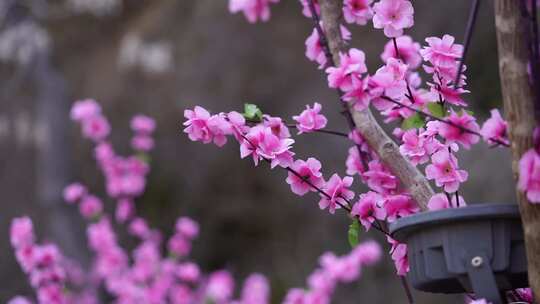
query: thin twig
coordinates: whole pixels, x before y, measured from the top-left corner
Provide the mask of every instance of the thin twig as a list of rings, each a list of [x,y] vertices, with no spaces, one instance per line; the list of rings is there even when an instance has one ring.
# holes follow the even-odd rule
[[[414,304],[414,299],[407,280],[405,276],[400,276],[400,280],[404,290],[405,290],[406,295],[410,304]]]
[[[331,130],[323,129],[316,129],[318,130],[313,130],[313,132],[322,133],[328,134],[335,135],[348,138],[348,134],[343,132]],[[299,129],[296,124],[286,124],[287,127]],[[310,133],[308,132],[303,132],[306,133]]]
[[[454,89],[457,89],[459,86],[459,81],[462,73],[465,60],[470,44],[472,36],[476,22],[479,8],[480,0],[473,0],[473,1],[467,25],[463,44],[464,46],[462,54],[460,59],[456,76],[454,84]]]

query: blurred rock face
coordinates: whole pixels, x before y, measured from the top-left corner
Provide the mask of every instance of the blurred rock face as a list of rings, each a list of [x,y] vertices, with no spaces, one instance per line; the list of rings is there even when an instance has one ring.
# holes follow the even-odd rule
[[[304,40],[311,32],[311,21],[303,17],[297,1],[285,1],[275,6],[270,23],[249,25],[241,15],[229,15],[225,1],[205,0],[189,1],[156,0],[136,2],[126,1],[120,12],[98,18],[88,15],[48,22],[53,50],[52,63],[66,82],[69,100],[92,97],[100,101],[113,125],[113,139],[119,151],[128,149],[130,117],[138,112],[157,118],[158,127],[148,191],[137,203],[138,209],[158,227],[170,232],[175,218],[181,215],[189,215],[201,222],[201,237],[195,244],[194,257],[210,270],[226,266],[240,278],[255,270],[270,276],[276,303],[281,299],[287,288],[305,285],[305,278],[315,267],[319,255],[328,250],[341,254],[348,250],[346,235],[348,219],[339,213],[333,216],[317,209],[318,196],[311,194],[301,198],[292,194],[285,183],[285,172],[270,170],[263,164],[256,168],[247,160],[240,160],[237,146],[231,142],[221,149],[192,142],[182,133],[183,110],[200,104],[215,112],[241,109],[244,102],[257,103],[266,113],[288,117],[298,114],[306,103],[321,102],[331,129],[346,130],[346,123],[339,114],[335,94],[327,88],[324,74],[304,57]],[[59,207],[66,216],[76,219],[74,212],[61,204],[45,207],[38,202],[43,198],[36,194],[36,154],[42,144],[39,125],[35,123],[39,108],[36,103],[34,86],[24,83],[0,102],[0,157],[2,167],[0,188],[5,199],[0,215],[2,264],[0,269],[5,283],[0,292],[2,301],[29,288],[10,251],[7,236],[8,221],[13,216],[28,213],[38,220],[35,225],[47,226],[51,210]],[[482,144],[461,154],[461,165],[472,173],[462,195],[469,202],[513,202],[513,192],[508,151],[491,150]],[[469,99],[476,112],[500,103],[492,12],[488,3],[482,9],[467,65],[471,94]],[[360,282],[339,289],[335,303],[357,303],[360,299],[373,303],[404,303],[404,295],[389,258],[377,268],[367,270]],[[438,3],[422,0],[415,2],[417,24],[411,34],[416,40],[449,33],[461,40],[465,25],[468,1]],[[305,135],[297,140],[296,150],[298,157],[316,156],[322,160],[325,176],[335,171],[343,175],[348,143],[341,139],[315,135]],[[103,193],[102,178],[95,168],[89,144],[81,140],[75,124],[68,124],[71,179],[87,183],[97,192]],[[385,42],[383,34],[368,27],[353,28],[353,45],[366,51],[371,72],[381,63],[379,55]],[[3,84],[14,76],[14,67],[0,65],[0,78]],[[447,297],[420,295],[420,302],[438,299],[442,303]],[[83,228],[73,224],[73,235],[83,239]],[[168,68],[153,73],[146,68],[164,65]],[[168,58],[156,45],[170,50],[172,56]],[[365,238],[383,239],[370,232]]]

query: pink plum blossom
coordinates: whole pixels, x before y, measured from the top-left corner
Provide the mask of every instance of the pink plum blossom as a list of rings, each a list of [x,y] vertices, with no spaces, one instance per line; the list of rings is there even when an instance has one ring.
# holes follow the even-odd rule
[[[321,199],[319,202],[319,207],[324,210],[324,209],[328,208],[330,213],[334,214],[336,209],[340,208],[339,204],[347,205],[347,200],[351,200],[354,196],[354,192],[348,189],[353,183],[353,178],[349,176],[345,176],[342,180],[338,174],[333,174],[323,187],[323,191],[328,195],[328,197],[321,194]]]
[[[300,288],[291,288],[286,295],[284,301],[283,299],[283,304],[301,304],[305,303],[305,299],[306,295],[304,290]]]
[[[360,150],[367,153],[371,151],[367,142],[361,133],[356,129],[355,129],[348,133],[348,139],[355,143],[359,148],[360,146]]]
[[[420,210],[416,204],[409,195],[398,194],[396,195],[387,195],[384,199],[383,205],[386,212],[388,222],[393,222],[398,218],[403,217],[419,212]]]
[[[409,36],[401,36],[396,39],[397,47],[399,54],[396,53],[396,49],[392,40],[387,42],[381,55],[381,59],[386,63],[389,58],[402,59],[406,65],[407,64],[409,69],[413,70],[419,67],[422,61],[422,58],[420,54],[420,44],[416,42]]]
[[[236,139],[236,140],[241,141],[243,138],[243,134],[247,133],[249,131],[249,127],[246,125],[246,121],[242,114],[239,113],[235,111],[232,111],[227,114],[227,119],[229,122],[231,126],[231,130],[233,135]]]
[[[149,134],[153,133],[156,127],[156,124],[154,119],[148,116],[144,115],[136,115],[131,119],[130,126],[133,131],[137,133],[148,134]]]
[[[373,17],[373,12],[370,5],[373,0],[344,0],[343,13],[344,18],[347,23],[362,25],[364,25]]]
[[[16,297],[10,299],[7,303],[8,304],[32,304],[32,303],[28,298],[20,296],[16,296]]]
[[[436,185],[439,187],[444,187],[444,191],[451,193],[455,192],[459,189],[459,185],[467,180],[469,174],[464,170],[459,170],[457,158],[446,149],[442,149],[432,155],[432,163],[426,167],[426,178],[430,180],[435,180]]]
[[[444,35],[442,39],[437,37],[429,37],[425,39],[429,46],[424,47],[420,52],[424,59],[426,61],[430,62],[436,69],[441,68],[447,68],[451,67],[453,68],[456,64],[456,59],[460,58],[463,51],[463,46],[459,44],[455,44],[455,38],[450,35]]]
[[[68,203],[74,203],[82,198],[87,192],[86,187],[83,185],[79,183],[72,183],[64,188],[63,192],[63,196],[64,200]]]
[[[269,20],[271,15],[270,8],[270,3],[278,3],[280,0],[229,0],[229,11],[232,13],[243,12],[248,22],[253,23],[257,22],[259,20],[265,22]]]
[[[299,178],[295,173],[289,172],[286,181],[291,187],[292,192],[298,195],[302,196],[310,191],[317,191],[312,186],[307,183],[307,181],[317,188],[322,188],[325,182],[321,172],[321,163],[317,159],[313,158],[308,158],[307,161],[299,160],[295,160],[291,168],[293,170],[301,176]]]
[[[524,153],[519,162],[519,173],[518,188],[522,191],[526,193],[527,198],[530,202],[535,204],[540,203],[540,156],[535,149],[531,149]]]
[[[429,136],[426,132],[422,132],[422,128],[419,135],[417,129],[411,129],[403,132],[401,139],[403,143],[400,147],[400,153],[408,157],[414,165],[426,163],[429,159],[429,157],[443,146],[434,136]]]
[[[88,138],[96,142],[98,142],[104,139],[109,135],[110,131],[110,127],[109,123],[106,118],[100,115],[96,115],[82,120],[82,127],[83,135]]]
[[[125,198],[123,198],[118,201],[115,214],[116,220],[121,223],[122,223],[131,218],[134,214],[135,208],[133,200]]]
[[[351,85],[350,90],[343,95],[343,100],[350,103],[356,111],[362,111],[366,109],[369,105],[372,98],[372,96],[369,91],[369,76],[362,79],[357,77],[351,77]]]
[[[372,95],[378,96],[385,95],[388,97],[395,99],[400,99],[405,93],[407,88],[407,84],[405,80],[406,74],[408,67],[399,60],[394,58],[388,58],[386,65],[378,69],[374,75],[370,77],[369,81]],[[376,108],[382,111],[394,106],[394,104],[382,99],[373,100]]]
[[[232,296],[234,289],[234,280],[229,272],[225,271],[218,271],[211,274],[208,280],[205,292],[207,298],[215,303],[226,303]]]
[[[292,137],[291,136],[288,128],[280,117],[273,117],[269,115],[264,115],[263,118],[263,125],[271,129],[272,133],[280,139]]]
[[[259,161],[263,159],[270,160],[272,169],[273,168],[278,165],[282,167],[289,167],[292,163],[292,156],[294,155],[290,150],[294,140],[289,138],[281,139],[275,135],[273,133],[271,128],[262,126],[259,125],[250,129],[241,144],[240,149],[241,159],[250,156],[253,158],[255,165],[258,165]]]
[[[297,116],[293,116],[293,118],[297,123],[298,134],[307,133],[313,132],[317,130],[322,129],[326,126],[327,120],[325,116],[321,114],[319,114],[322,108],[322,106],[318,103],[314,103],[313,108],[306,104],[306,109],[301,114]]]
[[[142,239],[145,239],[150,233],[150,228],[149,228],[147,223],[146,222],[143,218],[134,218],[130,223],[128,227],[128,230],[131,235],[136,236]]]
[[[382,163],[378,160],[373,160],[368,163],[368,170],[361,174],[364,180],[365,180],[369,188],[377,192],[382,193],[387,193],[391,192],[397,188],[398,181],[396,177],[389,172]]]
[[[319,68],[324,68],[327,62],[327,58],[322,46],[320,42],[320,37],[318,31],[315,29],[313,29],[312,34],[306,39],[305,44],[306,48],[305,52],[305,56],[311,61],[315,62],[319,64]]]
[[[386,216],[386,211],[381,207],[383,200],[382,196],[374,192],[370,191],[360,195],[359,199],[352,208],[351,215],[358,216],[361,223],[368,231],[375,220],[385,220]]]
[[[300,2],[303,8],[302,12],[304,16],[310,18],[312,17],[311,10],[309,6],[309,0],[300,0]],[[318,0],[312,0],[314,4],[315,8],[317,14],[320,15],[320,5],[318,2]]]
[[[184,257],[188,255],[191,250],[191,244],[188,239],[184,238],[183,236],[179,234],[174,234],[169,240],[167,244],[167,247],[170,253],[177,257]]]
[[[101,200],[97,197],[93,195],[87,195],[82,198],[82,199],[79,205],[79,210],[82,216],[86,218],[90,218],[94,217],[98,215],[102,212],[103,208],[103,204]]]
[[[362,160],[359,152],[357,146],[354,146],[348,149],[348,156],[346,160],[346,166],[347,170],[346,172],[347,174],[352,176],[356,174],[362,175],[365,171],[366,169]]]
[[[480,128],[476,122],[475,118],[464,111],[459,114],[453,111],[451,111],[449,116],[444,118],[448,123],[437,121],[432,121],[428,123],[428,129],[432,128],[438,132],[440,136],[446,139],[450,143],[460,143],[464,148],[469,149],[471,145],[476,144],[479,140],[479,136],[475,134],[480,132]],[[469,130],[467,132],[463,130]]]
[[[391,257],[395,264],[396,269],[399,276],[405,276],[409,271],[409,265],[407,253],[407,244],[398,243],[397,244],[393,246]]]
[[[95,116],[101,115],[101,108],[99,104],[95,100],[91,99],[86,99],[84,100],[76,101],[73,105],[70,112],[70,118],[75,121],[82,121]]]
[[[206,109],[197,106],[192,110],[184,110],[184,116],[187,120],[183,125],[187,127],[184,130],[192,141],[201,141],[206,144],[213,141],[219,147],[223,146],[227,141],[226,136],[232,132],[230,124],[225,119],[223,115],[219,114],[212,116],[210,114]]]
[[[198,281],[201,275],[201,272],[197,264],[190,262],[184,262],[186,263],[179,264],[176,270],[176,275],[182,280],[188,282],[194,282]]]
[[[501,116],[497,109],[490,110],[491,116],[488,120],[486,120],[481,129],[480,132],[483,138],[488,144],[495,145],[499,144],[500,142],[504,143],[508,145],[509,141],[507,137],[507,123]],[[499,141],[497,142],[493,140]]]
[[[33,225],[31,220],[27,217],[19,217],[21,218],[16,218],[12,220],[10,228],[10,239],[11,245],[15,248],[19,248],[33,244],[35,238],[33,230]]]
[[[532,290],[531,288],[519,288],[515,290],[515,291],[523,301],[530,303],[532,303],[534,302]]]
[[[380,29],[384,29],[384,33],[387,37],[392,38],[400,36],[403,34],[403,29],[412,27],[414,23],[413,14],[414,16],[414,9],[409,0],[381,0],[373,6],[374,15],[373,20],[374,28]]]
[[[154,147],[154,139],[150,136],[143,134],[139,135],[137,135],[133,137],[131,141],[131,145],[134,150],[140,151],[147,152],[153,149]]]
[[[464,89],[460,86],[456,88],[453,84],[454,79],[449,80],[444,78],[443,79],[439,79],[438,75],[442,74],[434,75],[434,83],[427,83],[430,87],[430,100],[436,100],[440,99],[453,105],[460,106],[467,106],[467,102],[463,99],[461,95],[470,92]]]
[[[365,55],[363,51],[353,48],[346,53],[340,53],[340,63],[339,67],[330,67],[325,70],[328,75],[328,83],[330,88],[338,88],[343,91],[347,92],[353,89],[352,77],[360,77],[360,75],[368,71],[365,61]]]
[[[255,273],[247,277],[242,288],[241,295],[240,304],[265,304],[269,303],[270,291],[269,283],[265,276],[261,274]]]
[[[431,197],[428,203],[428,209],[433,211],[434,210],[439,210],[443,209],[452,208],[462,207],[466,206],[466,202],[464,200],[462,196],[459,196],[459,203],[457,199],[456,201],[456,197],[455,195],[451,195],[451,202],[449,202],[447,195],[443,193],[439,193]]]
[[[192,219],[188,217],[180,217],[176,222],[175,227],[176,231],[182,235],[183,236],[191,240],[197,237],[199,233],[199,224],[195,221]]]

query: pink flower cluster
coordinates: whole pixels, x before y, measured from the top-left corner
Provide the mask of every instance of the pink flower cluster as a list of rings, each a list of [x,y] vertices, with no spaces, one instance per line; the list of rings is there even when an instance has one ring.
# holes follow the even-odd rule
[[[131,128],[135,134],[131,141],[131,145],[138,155],[124,157],[116,154],[112,146],[107,139],[108,133],[95,142],[94,155],[102,172],[105,176],[107,193],[118,200],[116,214],[117,220],[124,221],[133,216],[133,199],[141,195],[146,187],[146,176],[149,171],[148,164],[139,156],[150,151],[154,145],[154,141],[151,135],[155,129],[155,122],[152,118],[142,115],[135,115],[131,121]],[[81,199],[80,210],[86,218],[101,212],[101,201],[95,197],[86,196],[86,189],[82,185],[75,183],[65,189],[64,196],[66,201],[72,203]],[[99,115],[101,121],[108,123],[106,118],[101,113],[101,108],[95,100],[85,100],[75,102],[71,110],[71,119],[81,123],[83,128],[83,136],[85,133],[85,121],[91,117]]]
[[[65,201],[70,204],[79,203],[79,212],[84,218],[89,219],[96,218],[100,216],[103,209],[103,204],[101,200],[97,197],[93,195],[88,193],[86,187],[79,183],[73,183],[64,188],[63,196]]]
[[[52,244],[39,245],[35,241],[33,226],[31,220],[26,217],[14,219],[11,226],[10,237],[18,261],[36,292],[38,303],[49,304],[94,304],[100,302],[98,290],[104,290],[110,299],[116,303],[160,303],[183,304],[212,302],[222,304],[264,304],[269,302],[270,288],[265,277],[260,274],[251,275],[245,282],[239,300],[234,300],[234,280],[229,272],[221,270],[208,274],[202,273],[199,266],[188,259],[193,241],[199,234],[199,224],[188,217],[181,217],[177,220],[173,234],[166,242],[168,254],[163,255],[162,248],[163,238],[161,232],[155,229],[151,229],[144,219],[135,216],[135,206],[133,200],[145,190],[144,182],[136,193],[128,192],[114,192],[107,189],[110,196],[118,200],[116,223],[104,210],[102,201],[96,196],[91,194],[85,186],[79,183],[72,183],[65,188],[63,194],[65,201],[69,204],[78,204],[81,215],[87,220],[86,238],[93,257],[90,269],[84,271],[75,263],[63,257],[58,248]],[[96,158],[100,169],[112,170],[114,175],[123,170],[138,171],[137,166],[143,164],[148,170],[148,165],[143,162],[130,163],[137,158],[124,159],[115,155],[110,144],[102,137],[96,148]],[[153,120],[144,116],[136,116],[132,121],[132,128],[138,136],[149,136],[155,128]],[[125,226],[130,234],[135,237],[136,245],[131,252],[123,248],[114,228],[115,224]],[[96,102],[77,103],[72,115],[77,121],[81,121],[81,113],[95,112],[99,107]],[[245,131],[243,124],[236,124],[238,117],[231,115],[229,127],[238,132],[231,135],[238,135]],[[18,296],[10,300],[11,304],[28,304],[33,302],[29,298]],[[274,125],[266,127],[271,131],[284,132]],[[122,215],[129,213],[130,217],[118,216],[119,210]]]
[[[107,119],[102,114],[100,105],[95,100],[87,99],[86,100],[76,101],[72,107],[70,114],[71,119],[80,123],[81,123],[83,135],[97,143],[106,138],[110,132],[110,125]]]
[[[154,145],[154,141],[151,135],[155,129],[155,121],[151,118],[147,116],[143,115],[138,115],[133,117],[131,121],[131,129],[135,132],[135,136],[131,139],[131,145],[133,149],[138,151],[147,152],[153,149]]]
[[[445,35],[441,38],[435,37],[430,37],[426,38],[427,46],[423,48],[420,52],[425,61],[429,62],[431,66],[424,65],[424,70],[433,76],[433,83],[430,84],[432,100],[442,99],[451,104],[459,106],[465,106],[468,104],[461,98],[461,94],[469,92],[463,89],[465,82],[465,76],[461,76],[457,84],[454,83],[458,72],[459,60],[463,51],[463,46],[455,43],[455,38],[449,35]]]
[[[371,98],[367,90],[368,80],[363,74],[367,72],[367,67],[365,61],[365,55],[363,51],[352,48],[345,54],[340,54],[340,65],[337,67],[330,67],[325,70],[328,75],[328,81],[329,87],[338,89],[344,92],[343,100],[351,103],[354,108],[359,111],[365,109],[369,104]]]
[[[269,20],[271,15],[270,8],[270,4],[279,2],[279,0],[229,0],[229,11],[232,13],[236,13],[242,11],[247,19],[249,23],[254,23],[260,20],[264,22]]]
[[[381,254],[381,250],[378,244],[372,241],[368,241],[357,246],[348,254],[340,257],[335,256],[333,253],[326,253],[321,256],[319,260],[320,267],[309,276],[307,281],[308,289],[294,288],[289,290],[282,304],[301,304],[324,303],[329,303],[332,295],[338,283],[346,283],[354,281],[360,277],[362,267],[372,265],[379,261]]]
[[[39,303],[53,304],[68,303],[68,297],[64,294],[63,290],[66,283],[66,271],[63,264],[63,257],[58,248],[53,244],[46,244],[40,245],[35,242],[35,238],[32,221],[27,217],[22,217],[13,219],[10,230],[10,241],[15,251],[15,255],[19,264],[29,279],[31,286],[35,289]],[[19,297],[21,303],[30,303],[29,299]]]
[[[405,276],[409,271],[410,267],[409,266],[408,257],[407,244],[400,243],[393,239],[389,237],[386,238],[391,245],[391,250],[390,248],[391,257],[395,265],[397,271],[397,275],[401,276]]]

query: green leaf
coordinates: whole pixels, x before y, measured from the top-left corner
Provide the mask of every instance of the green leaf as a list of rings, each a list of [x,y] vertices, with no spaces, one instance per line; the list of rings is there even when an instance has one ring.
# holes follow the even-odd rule
[[[246,103],[245,105],[244,103],[244,111],[243,115],[246,119],[251,120],[258,121],[262,121],[262,117],[263,113],[262,112],[257,105],[253,104]]]
[[[415,128],[420,128],[424,127],[425,123],[424,119],[417,113],[415,113],[415,114],[408,118],[404,120],[401,127],[403,130],[407,130]]]
[[[438,118],[442,118],[445,116],[446,112],[442,104],[438,103],[429,103],[428,102],[427,107],[430,113],[434,116]]]
[[[360,230],[359,222],[357,219],[353,219],[353,222],[350,224],[348,232],[348,239],[349,243],[352,248],[356,247],[356,246],[359,242],[359,228]]]

